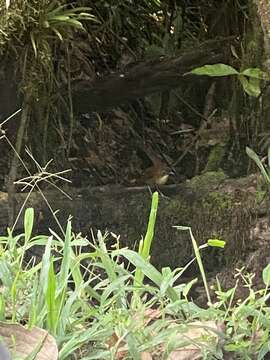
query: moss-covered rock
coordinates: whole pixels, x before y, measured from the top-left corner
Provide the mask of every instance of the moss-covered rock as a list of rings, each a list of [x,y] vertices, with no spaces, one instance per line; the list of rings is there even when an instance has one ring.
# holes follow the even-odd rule
[[[160,190],[166,196],[160,196],[155,233],[151,253],[151,261],[160,268],[166,266],[174,268],[183,266],[194,256],[190,237],[188,232],[176,230],[175,225],[190,226],[199,245],[212,238],[218,238],[227,241],[225,249],[209,248],[202,253],[207,269],[216,270],[226,263],[232,263],[237,258],[243,256],[250,247],[250,230],[253,219],[251,214],[257,203],[256,198],[256,188],[241,180],[229,180],[221,171],[206,173],[182,184],[166,186]],[[59,219],[64,226],[69,215],[73,215],[73,225],[74,231],[79,231],[85,234],[91,234],[91,228],[95,233],[99,228],[102,232],[109,231],[120,236],[121,245],[126,246],[132,249],[137,249],[140,240],[146,232],[151,203],[151,195],[147,188],[141,191],[119,187],[113,189],[108,186],[108,191],[96,192],[92,189],[85,189],[82,195],[69,192],[73,197],[73,202],[53,193],[45,193],[46,197],[55,209],[62,209],[59,215]],[[49,227],[58,231],[50,212],[46,209],[37,194],[30,198],[29,205],[42,212],[42,218],[37,231],[41,233]],[[115,241],[114,237],[108,237],[108,246]],[[24,200],[18,198],[18,209]]]

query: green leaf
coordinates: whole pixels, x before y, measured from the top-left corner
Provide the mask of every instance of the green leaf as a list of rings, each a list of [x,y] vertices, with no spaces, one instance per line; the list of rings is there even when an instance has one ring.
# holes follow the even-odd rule
[[[98,257],[99,256],[105,271],[107,275],[110,282],[112,283],[117,280],[118,276],[118,267],[116,263],[111,257],[108,252],[104,239],[100,231],[98,231],[99,248],[96,249],[97,253]],[[120,308],[121,307],[123,302],[120,297],[121,296],[117,296],[117,304]],[[115,295],[116,295],[120,294],[116,290]]]
[[[169,286],[172,286],[173,282],[173,277],[174,275],[170,268],[166,267],[167,268],[162,268],[162,280],[160,286],[160,293],[162,297],[165,295]]]
[[[262,275],[264,283],[266,286],[270,286],[270,262],[264,269]]]
[[[128,350],[130,355],[133,360],[141,360],[142,358],[140,352],[138,351],[139,345],[138,341],[137,339],[132,332],[129,332],[126,337],[127,344],[128,346]]]
[[[48,309],[47,319],[48,327],[51,333],[55,334],[55,330],[57,325],[56,296],[56,280],[54,272],[54,262],[53,257],[50,262],[50,265],[48,275],[48,285],[46,295],[47,311]]]
[[[210,304],[212,304],[211,298],[210,296],[209,287],[207,281],[206,276],[203,265],[200,253],[200,248],[199,248],[195,239],[193,235],[192,231],[190,227],[186,227],[187,231],[189,231],[190,236],[192,241],[192,245],[194,250],[195,255],[200,271],[203,281],[207,297],[209,305]],[[183,227],[176,226],[177,229],[183,230]]]
[[[260,80],[255,78],[248,78],[242,75],[239,75],[238,78],[242,85],[245,92],[250,96],[254,97],[258,97],[259,96],[261,92],[260,85]]]
[[[267,358],[266,355],[269,354],[270,350],[270,341],[266,342],[268,343],[263,344],[263,345],[260,350],[258,354],[258,355],[257,359],[260,360],[266,359]]]
[[[58,24],[61,26],[68,26],[76,28],[81,30],[85,30],[81,22],[77,20],[70,18],[66,19],[68,20],[63,20]],[[53,21],[52,23],[55,25],[57,24]]]
[[[27,243],[30,239],[33,227],[34,217],[34,210],[33,208],[29,208],[25,210],[24,223],[25,239],[25,243]]]
[[[11,266],[8,262],[4,260],[0,260],[0,278],[3,284],[10,289],[11,289],[13,282],[13,277],[12,273]]]
[[[225,241],[217,239],[209,239],[207,242],[208,245],[212,247],[215,247],[224,248],[226,243]]]
[[[258,79],[265,80],[270,80],[265,72],[258,68],[249,68],[239,73],[242,75]]]
[[[37,308],[38,300],[37,298],[39,281],[38,276],[39,275],[35,274],[33,279],[33,283],[32,292],[30,300],[29,317],[28,322],[29,328],[31,328],[36,325],[37,325]]]
[[[147,231],[142,243],[140,242],[139,250],[139,254],[146,260],[149,259],[150,252],[151,246],[153,239],[157,213],[159,196],[158,197],[158,192],[154,192],[153,196],[152,197],[151,209],[148,224]],[[135,280],[136,286],[140,286],[142,284],[143,280],[143,275],[140,269],[136,269],[135,276]]]
[[[48,241],[45,248],[45,251],[42,258],[42,266],[40,276],[40,284],[42,287],[43,293],[45,294],[47,293],[48,281],[48,275],[50,267],[51,249],[52,239],[51,235],[48,239]]]
[[[4,295],[0,293],[0,321],[5,321],[6,319],[6,308],[5,299]]]
[[[152,242],[153,239],[155,226],[157,213],[158,205],[158,192],[155,192],[152,197],[152,201],[151,208],[148,225],[147,232],[145,237],[143,241],[143,246],[141,254],[146,260],[149,256]]]
[[[122,255],[131,263],[137,268],[141,270],[145,276],[146,276],[151,280],[157,285],[160,287],[163,279],[161,274],[156,268],[134,251],[127,249],[122,249],[118,251],[120,255]],[[167,294],[168,297],[173,301],[175,301],[179,299],[179,297],[177,293],[172,287],[168,287]]]
[[[270,179],[268,174],[266,170],[259,157],[251,148],[247,147],[246,148],[246,152],[249,157],[254,161],[260,170],[267,184],[270,185]]]
[[[82,347],[83,344],[86,343],[88,344],[92,342],[98,341],[103,342],[104,340],[109,338],[112,334],[109,324],[103,329],[100,324],[97,320],[96,322],[92,322],[90,327],[85,330],[81,331],[76,331],[72,337],[63,343],[59,352],[59,359],[67,359],[69,355],[74,355],[75,350]],[[110,359],[110,355],[109,357],[104,357]],[[101,359],[102,357],[97,358]]]
[[[185,298],[188,294],[190,290],[195,283],[197,283],[198,279],[196,278],[195,278],[192,280],[187,284],[185,286],[183,290],[183,295]]]
[[[239,73],[237,70],[230,66],[225,64],[219,63],[220,64],[209,65],[205,65],[205,66],[193,69],[190,73],[196,75],[205,75],[213,77],[227,76],[232,75],[238,75]]]
[[[130,277],[129,273],[128,275],[120,276],[115,280],[112,282],[110,282],[108,286],[107,285],[101,296],[100,300],[101,304],[105,303],[105,302],[113,293],[117,295],[117,294],[122,287],[122,290],[125,286],[125,284]]]
[[[80,289],[82,286],[84,282],[82,274],[80,267],[80,262],[77,258],[73,257],[71,260],[71,266],[70,264],[71,270],[71,272],[73,280],[75,284],[75,289]],[[74,254],[73,252],[72,250],[72,254]]]
[[[70,219],[67,224],[67,226],[65,236],[64,248],[63,255],[60,272],[58,275],[58,279],[59,279],[58,283],[59,285],[57,291],[57,295],[59,295],[67,286],[69,275],[72,257],[71,239],[72,237],[71,228],[71,224]]]
[[[94,18],[96,17],[88,12],[92,9],[88,7],[78,7],[68,10],[67,7],[68,6],[67,4],[60,6],[57,8],[48,12],[47,17],[57,16],[56,15],[56,14],[66,16],[74,16],[78,13],[85,13]]]

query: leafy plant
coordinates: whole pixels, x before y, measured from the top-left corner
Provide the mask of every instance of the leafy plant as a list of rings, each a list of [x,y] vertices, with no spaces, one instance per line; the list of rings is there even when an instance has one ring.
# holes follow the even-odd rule
[[[267,74],[261,70],[257,68],[249,68],[239,72],[231,66],[224,64],[215,64],[213,65],[207,65],[192,70],[190,73],[196,75],[206,75],[212,77],[234,76],[238,76],[237,77],[246,93],[251,96],[257,97],[261,94],[260,85],[260,80],[270,80]]]
[[[267,185],[270,186],[270,148],[268,148],[267,163],[266,167],[263,162],[260,158],[256,153],[255,151],[248,147],[246,147],[246,152],[249,157],[253,160],[259,169]]]
[[[69,4],[64,4],[59,6],[57,1],[52,1],[47,8],[45,7],[41,13],[40,11],[40,17],[38,20],[38,26],[31,31],[30,34],[31,41],[36,58],[38,54],[39,44],[43,41],[50,36],[50,33],[54,33],[61,41],[68,36],[69,31],[75,29],[81,30],[85,30],[83,25],[81,21],[84,20],[97,21],[93,14],[88,13],[91,9],[87,7],[76,7],[70,8]]]
[[[2,284],[0,299],[0,312],[2,320],[23,323],[29,328],[36,326],[46,329],[56,338],[59,349],[59,359],[109,359],[123,357],[127,359],[140,359],[143,353],[147,357],[154,355],[164,358],[176,356],[177,352],[193,351],[194,357],[199,354],[208,359],[222,359],[224,354],[231,352],[238,358],[249,358],[255,354],[260,360],[269,352],[269,330],[270,308],[266,305],[269,298],[270,272],[270,264],[263,271],[264,289],[254,291],[252,282],[253,276],[239,269],[235,286],[231,289],[224,291],[218,280],[215,290],[215,301],[208,285],[200,251],[210,246],[224,247],[225,242],[213,238],[203,245],[198,245],[189,227],[176,227],[180,230],[189,231],[196,256],[184,267],[173,270],[164,268],[160,271],[149,263],[159,194],[155,193],[153,197],[151,212],[146,236],[140,244],[138,252],[120,248],[118,242],[115,249],[106,249],[106,235],[98,233],[92,244],[84,237],[72,233],[71,222],[68,221],[64,239],[52,231],[50,236],[31,236],[35,217],[33,209],[26,209],[24,220],[24,233],[14,236],[9,229],[7,236],[0,236],[0,277]],[[179,282],[184,271],[196,259],[204,282],[208,307],[203,309],[195,305],[189,298],[189,293],[196,280],[185,283]],[[235,301],[236,290],[242,280],[249,292],[247,298],[240,301]],[[41,262],[27,256],[33,247],[45,247]],[[133,268],[127,265],[126,261],[132,264]],[[92,251],[86,250],[91,245]]]

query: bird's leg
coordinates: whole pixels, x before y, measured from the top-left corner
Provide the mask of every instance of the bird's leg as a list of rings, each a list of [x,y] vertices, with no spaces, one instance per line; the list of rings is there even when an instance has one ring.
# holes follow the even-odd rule
[[[161,191],[158,186],[159,185],[155,185],[154,188],[154,190],[158,192],[158,194],[162,197],[166,197]],[[149,192],[152,198],[153,193],[152,189],[148,184],[147,188],[148,187]]]
[[[157,191],[160,196],[165,199],[169,199],[171,198],[163,194],[158,185],[155,185],[154,187],[155,191]],[[148,185],[147,187],[149,192],[152,198],[153,193],[152,188]]]
[[[158,185],[155,185],[155,188],[156,190],[162,198],[167,199],[171,199],[169,197],[163,194]]]
[[[151,198],[153,194],[150,186],[148,185],[147,187],[149,192],[151,196]]]

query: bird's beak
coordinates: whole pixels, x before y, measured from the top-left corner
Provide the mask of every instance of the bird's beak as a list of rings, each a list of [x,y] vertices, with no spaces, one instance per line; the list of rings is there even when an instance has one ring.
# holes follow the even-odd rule
[[[176,175],[175,171],[171,170],[168,175],[172,175],[175,176]]]

